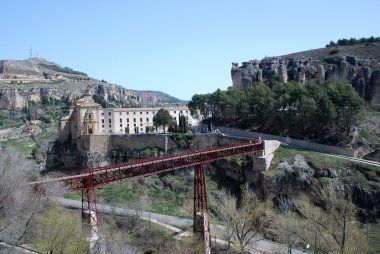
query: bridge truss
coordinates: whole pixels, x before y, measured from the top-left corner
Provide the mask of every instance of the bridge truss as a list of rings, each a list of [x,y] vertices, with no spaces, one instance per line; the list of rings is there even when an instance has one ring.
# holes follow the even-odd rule
[[[91,238],[96,240],[99,236],[98,213],[96,206],[96,195],[95,190],[100,187],[121,181],[139,177],[143,177],[188,167],[195,167],[194,178],[194,196],[193,229],[194,235],[205,242],[206,253],[210,253],[211,240],[207,215],[208,209],[204,169],[203,164],[229,157],[247,154],[253,154],[264,150],[264,143],[261,141],[246,143],[242,143],[226,146],[216,147],[200,150],[174,154],[170,154],[158,157],[132,161],[113,165],[88,169],[81,171],[77,175],[61,177],[52,179],[34,182],[32,184],[41,191],[46,190],[45,185],[54,184],[59,183],[67,192],[82,191],[82,216],[87,219],[91,230]]]

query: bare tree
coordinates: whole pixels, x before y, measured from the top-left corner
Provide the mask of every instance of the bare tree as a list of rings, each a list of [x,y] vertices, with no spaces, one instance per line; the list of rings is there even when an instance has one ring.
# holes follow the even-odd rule
[[[367,241],[364,234],[358,226],[355,217],[355,206],[341,194],[335,190],[334,186],[319,186],[315,185],[312,190],[313,200],[317,202],[318,206],[314,205],[311,201],[309,197],[304,194],[292,201],[286,200],[280,202],[280,209],[282,213],[278,215],[275,221],[278,236],[288,247],[288,253],[291,253],[293,247],[298,244],[309,245],[313,253],[338,253],[342,254],[359,253],[366,253],[368,248]]]
[[[23,155],[11,149],[8,148],[4,149],[0,149],[0,232],[0,240],[2,240],[15,245],[20,244],[24,239],[26,235],[35,224],[37,215],[42,209],[44,201],[33,195],[32,187],[27,184],[33,174],[33,164]]]
[[[79,216],[75,217],[65,211],[57,205],[53,205],[50,209],[41,215],[38,221],[38,227],[35,227],[31,241],[39,246],[37,247],[45,253],[58,253],[79,254],[86,253],[89,247],[89,243],[86,239],[87,233],[82,231],[81,222]]]
[[[321,205],[325,213],[325,219],[319,219],[317,220],[310,215],[307,217],[311,222],[320,227],[320,231],[331,238],[327,242],[331,242],[330,247],[334,251],[342,254],[347,253],[365,253],[368,247],[365,235],[358,226],[355,217],[355,206],[345,198],[342,191],[340,192],[336,191],[333,185],[326,186],[314,186],[313,191],[314,197]]]
[[[214,202],[213,207],[219,219],[223,222],[225,227],[222,235],[226,241],[231,242],[238,248],[241,253],[244,253],[254,242],[262,239],[261,234],[265,228],[269,223],[267,216],[267,212],[270,206],[269,202],[261,202],[251,190],[250,192],[248,185],[245,185],[242,190],[242,195],[240,205],[238,203],[236,197],[225,191],[222,192],[218,202]]]
[[[294,206],[292,202],[288,199],[284,198],[280,198],[278,207],[280,212],[275,218],[274,223],[276,230],[278,236],[282,242],[286,244],[287,248],[287,253],[291,254],[294,247],[300,242],[301,228],[300,222],[300,218],[296,215]]]

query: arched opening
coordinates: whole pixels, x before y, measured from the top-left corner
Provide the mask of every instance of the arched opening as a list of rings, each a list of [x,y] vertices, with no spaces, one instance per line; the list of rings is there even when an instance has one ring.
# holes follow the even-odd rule
[[[91,128],[89,128],[88,132],[90,135],[93,134],[93,129]]]

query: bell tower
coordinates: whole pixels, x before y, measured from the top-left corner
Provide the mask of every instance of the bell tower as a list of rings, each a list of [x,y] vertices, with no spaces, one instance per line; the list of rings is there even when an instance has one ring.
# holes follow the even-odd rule
[[[95,118],[95,116],[91,108],[88,108],[86,112],[84,118],[82,134],[89,135],[97,133],[97,121]]]

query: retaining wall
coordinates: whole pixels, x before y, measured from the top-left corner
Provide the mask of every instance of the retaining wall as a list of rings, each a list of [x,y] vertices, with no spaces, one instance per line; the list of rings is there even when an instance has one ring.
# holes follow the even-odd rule
[[[265,140],[276,140],[287,144],[295,147],[314,151],[319,152],[335,154],[348,156],[355,157],[356,155],[353,149],[326,145],[302,140],[294,139],[287,137],[283,137],[279,136],[260,133],[247,131],[233,128],[223,127],[218,126],[217,129],[226,134],[239,136],[256,139],[262,138],[260,139]]]

